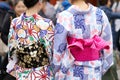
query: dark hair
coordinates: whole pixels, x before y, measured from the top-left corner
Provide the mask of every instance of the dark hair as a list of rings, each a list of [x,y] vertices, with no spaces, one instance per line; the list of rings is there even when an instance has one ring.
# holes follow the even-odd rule
[[[109,0],[98,0],[100,6],[104,6],[107,5],[107,4]],[[114,2],[114,0],[110,0],[111,4],[112,5],[110,6],[111,8]]]
[[[50,0],[45,0],[48,2],[50,2]]]
[[[107,4],[108,2],[108,0],[98,0],[100,6],[103,6]]]
[[[24,3],[27,8],[30,8],[34,6],[39,0],[24,0]]]

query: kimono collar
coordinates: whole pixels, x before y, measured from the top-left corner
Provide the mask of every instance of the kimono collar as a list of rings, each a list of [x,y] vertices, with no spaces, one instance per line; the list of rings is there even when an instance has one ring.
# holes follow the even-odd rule
[[[36,14],[34,14],[30,16],[26,16],[26,13],[24,13],[20,16],[21,20],[24,20],[30,22],[28,21],[34,22],[34,20],[42,19],[42,17],[40,15]]]
[[[78,6],[74,5],[71,6],[68,10],[69,10],[74,13],[77,13],[86,14],[92,11],[93,7],[93,5],[89,3],[88,6],[89,4],[89,8],[86,10],[81,10]]]

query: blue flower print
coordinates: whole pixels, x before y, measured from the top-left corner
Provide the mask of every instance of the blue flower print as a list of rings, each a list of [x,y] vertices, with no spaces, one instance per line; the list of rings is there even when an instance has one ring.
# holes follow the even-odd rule
[[[47,30],[41,30],[40,32],[40,36],[43,37],[47,34]]]
[[[74,21],[75,29],[80,29],[81,28],[84,33],[85,29],[85,21],[84,14],[78,14],[78,13],[74,15]]]
[[[19,23],[16,27],[17,29],[21,29],[22,25],[20,24]]]
[[[65,75],[67,72],[68,70],[69,69],[64,66],[63,67],[62,65],[61,70]]]
[[[96,14],[96,23],[98,24],[102,24],[103,22],[102,17],[103,19],[102,12],[100,9],[97,9]]]
[[[81,79],[79,80],[83,80],[84,76],[84,74],[83,70],[84,70],[83,66],[74,65],[73,75],[76,77],[80,77]]]
[[[55,34],[61,34],[64,30],[64,28],[61,24],[57,23],[55,29]]]
[[[52,63],[51,66],[51,70],[53,71],[53,75],[55,73],[60,69],[61,65],[56,65]]]
[[[62,43],[59,45],[58,52],[63,53],[61,52],[65,51],[67,44],[68,43]]]
[[[46,66],[49,68],[46,70],[48,76],[50,76],[51,67],[50,66]]]
[[[99,73],[101,71],[100,68],[101,67],[96,67],[95,69],[95,73]]]
[[[49,19],[45,19],[43,20],[48,23],[52,20]]]

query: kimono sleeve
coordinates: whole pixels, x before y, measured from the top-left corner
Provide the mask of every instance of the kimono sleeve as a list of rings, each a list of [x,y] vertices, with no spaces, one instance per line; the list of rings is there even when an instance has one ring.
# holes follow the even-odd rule
[[[14,18],[11,22],[11,23],[8,36],[8,44],[10,51],[13,47],[13,45],[14,47],[16,43],[15,40],[16,42],[15,37],[15,29],[14,31],[15,25],[15,21]]]
[[[9,32],[8,37],[8,42],[9,50],[8,57],[9,61],[7,67],[7,71],[8,73],[12,71],[14,68],[15,63],[16,65],[17,59],[16,55],[11,54],[10,50],[11,52],[11,50],[16,44],[17,43],[15,39],[15,32],[14,27],[15,25],[14,20],[12,20]]]
[[[58,14],[57,21],[55,28],[54,43],[54,44],[53,48],[54,46],[53,50],[54,48],[53,52],[54,50],[53,55],[53,60],[54,72],[59,72],[57,71],[64,67],[64,69],[68,70],[67,69],[68,66],[67,65],[69,64],[70,60],[68,57],[69,55],[67,51],[67,42],[66,38],[68,33],[68,29],[66,28],[70,27],[67,25],[71,22],[68,21],[70,21],[68,16],[67,15],[62,13],[63,14],[59,13],[61,14]],[[69,62],[67,61],[65,60],[69,60]]]
[[[54,34],[54,25],[52,21],[49,22],[48,34],[47,39],[49,43],[47,46],[48,55],[49,57],[50,63],[50,65],[52,60],[53,54],[53,46]]]
[[[106,43],[108,43],[110,48],[108,50],[104,50],[103,53],[103,57],[102,70],[103,75],[106,71],[107,73],[107,71],[113,64],[113,46],[112,35],[111,26],[109,22],[107,17],[103,11],[103,30],[102,35],[101,35],[104,40],[108,42]]]

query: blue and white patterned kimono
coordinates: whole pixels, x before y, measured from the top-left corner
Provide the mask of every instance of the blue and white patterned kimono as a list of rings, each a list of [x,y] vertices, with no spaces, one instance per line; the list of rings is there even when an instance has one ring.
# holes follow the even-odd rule
[[[89,5],[89,9],[86,11],[81,11],[77,6],[73,5],[67,10],[64,11],[58,14],[56,27],[55,28],[54,48],[53,61],[54,72],[55,76],[55,80],[101,80],[101,76],[110,68],[113,63],[113,47],[112,38],[111,27],[107,18],[104,12],[100,9],[90,4]],[[67,47],[67,39],[66,39],[68,35],[76,38],[85,39],[89,39],[93,37],[95,35],[99,35],[102,31],[102,34],[99,36],[103,39],[108,43],[110,48],[107,50],[102,50],[101,56],[98,60],[86,61],[75,61],[75,59],[72,55]]]

